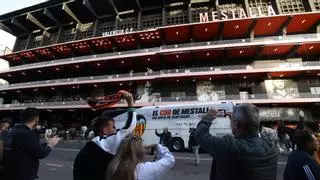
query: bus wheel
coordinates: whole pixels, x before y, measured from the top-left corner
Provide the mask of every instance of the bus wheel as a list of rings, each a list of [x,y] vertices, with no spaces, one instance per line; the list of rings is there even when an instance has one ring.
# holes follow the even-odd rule
[[[176,152],[180,152],[184,150],[184,141],[180,138],[173,138],[172,143],[172,147],[171,149]]]

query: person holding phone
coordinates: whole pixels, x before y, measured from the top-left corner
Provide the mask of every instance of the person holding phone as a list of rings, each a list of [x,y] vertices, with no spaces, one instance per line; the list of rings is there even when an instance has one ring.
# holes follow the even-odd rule
[[[118,180],[158,180],[175,164],[175,159],[173,155],[168,148],[163,146],[159,144],[150,146],[146,148],[143,145],[141,137],[129,134],[122,140],[116,155],[110,164],[107,171],[107,179]],[[156,149],[158,160],[153,162],[145,162],[144,159],[147,151],[149,151],[145,149]]]

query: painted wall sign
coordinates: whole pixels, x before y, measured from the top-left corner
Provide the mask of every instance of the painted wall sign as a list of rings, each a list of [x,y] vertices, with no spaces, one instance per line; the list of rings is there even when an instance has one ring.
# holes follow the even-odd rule
[[[103,32],[102,35],[103,37],[110,36],[125,34],[131,33],[135,31],[134,30],[133,28],[126,28],[126,29],[112,30],[114,31]]]
[[[275,16],[276,14],[275,9],[274,11],[273,7],[270,5],[266,7],[267,9],[267,13],[263,13],[261,6],[254,8],[248,8],[248,13],[242,8],[241,7],[234,9],[226,10],[222,10],[219,12],[217,11],[207,12],[203,13],[199,13],[200,22],[205,22],[221,20],[247,18],[261,17],[270,16]],[[211,13],[211,20],[209,17],[209,13]],[[219,16],[218,16],[220,12],[220,19]]]

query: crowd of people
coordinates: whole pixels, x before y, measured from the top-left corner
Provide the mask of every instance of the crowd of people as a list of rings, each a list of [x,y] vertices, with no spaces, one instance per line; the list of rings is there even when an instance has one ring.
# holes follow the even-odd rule
[[[132,134],[137,122],[136,112],[133,107],[133,98],[131,93],[124,91],[120,91],[128,105],[128,118],[124,126],[119,129],[115,126],[115,121],[106,112],[94,119],[93,131],[93,138],[82,147],[75,159],[73,169],[73,180],[158,180],[175,165],[175,158],[168,148],[172,139],[172,135],[166,127],[161,134],[156,129],[155,133],[160,139],[158,144],[144,146],[141,137]],[[200,148],[211,155],[213,159],[211,167],[210,180],[232,180],[236,179],[257,180],[275,180],[277,175],[279,148],[271,130],[260,125],[259,110],[256,106],[246,103],[234,106],[231,118],[231,127],[233,135],[218,137],[210,134],[209,130],[217,115],[217,110],[209,110],[207,114],[203,116],[197,127],[190,129],[190,146],[195,154],[195,165],[199,165],[200,161],[198,152]],[[36,180],[39,166],[39,160],[45,158],[61,139],[56,136],[46,136],[46,142],[41,142],[39,131],[39,111],[34,108],[27,108],[21,112],[21,123],[17,124],[10,128],[10,122],[4,120],[0,124],[0,180]],[[297,128],[290,132],[279,126],[278,138],[292,139],[292,143],[287,145],[293,149],[289,156],[283,177],[284,180],[320,180],[319,143],[314,133],[303,127],[302,120]],[[153,161],[146,161],[147,154],[156,156]]]
[[[50,98],[43,96],[34,96],[36,97],[22,96],[20,97],[18,101],[17,99],[12,100],[11,104],[15,104],[26,103],[30,104],[31,103],[37,103],[54,102],[67,102],[78,101],[82,101],[86,100],[82,97],[78,95],[73,95],[75,96],[54,96]]]

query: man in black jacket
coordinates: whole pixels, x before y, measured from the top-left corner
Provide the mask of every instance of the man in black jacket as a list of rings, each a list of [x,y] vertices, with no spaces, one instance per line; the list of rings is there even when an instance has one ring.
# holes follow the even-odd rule
[[[278,154],[274,143],[270,140],[263,137],[259,137],[258,131],[260,122],[259,117],[259,111],[257,107],[251,104],[246,103],[240,105],[234,106],[231,122],[232,131],[234,136],[227,135],[223,137],[217,137],[210,134],[209,130],[213,120],[216,119],[217,114],[217,110],[211,110],[202,118],[197,127],[195,134],[196,139],[202,148],[214,157],[213,165],[211,169],[211,173],[210,180],[233,180],[237,179],[250,180],[276,180],[277,162]]]
[[[169,131],[167,127],[165,128],[164,128],[162,133],[158,133],[157,128],[155,131],[156,137],[157,135],[160,139],[159,140],[159,144],[161,144],[169,148],[170,150],[171,146],[170,148],[171,143],[170,145],[172,139],[172,135],[170,131]]]
[[[105,112],[102,116],[95,118],[94,126],[93,129],[95,137],[92,141],[88,142],[80,151],[77,156],[74,162],[73,175],[73,180],[106,180],[106,176],[107,168],[109,164],[115,155],[119,145],[122,140],[125,136],[133,131],[136,125],[136,114],[132,108],[128,108],[128,118],[125,125],[122,129],[116,130],[115,123],[113,119],[105,115]],[[131,93],[124,91],[120,91],[124,96],[128,104],[128,107],[132,107],[133,103],[133,98]]]
[[[59,142],[60,138],[56,137],[51,138],[48,143],[42,144],[40,142],[40,135],[36,128],[38,126],[39,118],[39,113],[37,109],[33,108],[27,108],[21,112],[21,119],[24,124],[16,124],[10,132],[6,135],[5,142],[4,162],[5,174],[5,180],[36,180],[39,166],[39,160],[47,157],[53,147]]]
[[[294,151],[289,155],[287,163],[284,174],[284,180],[319,180],[320,178],[320,164],[319,166],[313,156],[317,148],[317,144],[316,143],[317,139],[316,138],[312,133],[307,130],[297,130],[296,134],[295,132],[294,140],[297,146],[297,150]]]

